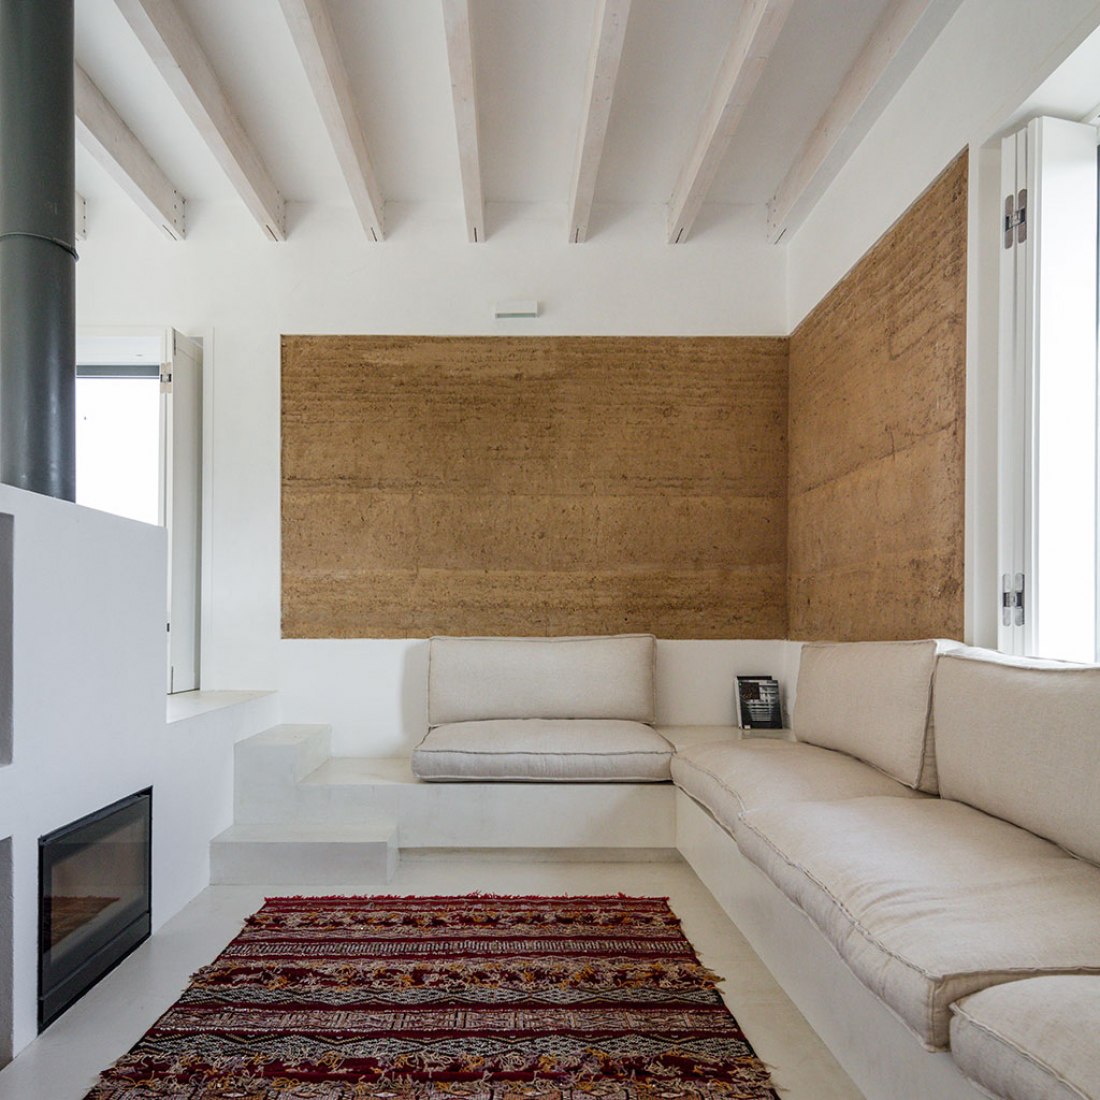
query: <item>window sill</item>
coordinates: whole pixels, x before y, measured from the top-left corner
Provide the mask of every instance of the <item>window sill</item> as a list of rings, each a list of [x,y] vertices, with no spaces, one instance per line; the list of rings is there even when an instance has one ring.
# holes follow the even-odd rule
[[[227,708],[275,694],[271,691],[189,691],[166,696],[166,723],[171,724],[214,711]]]

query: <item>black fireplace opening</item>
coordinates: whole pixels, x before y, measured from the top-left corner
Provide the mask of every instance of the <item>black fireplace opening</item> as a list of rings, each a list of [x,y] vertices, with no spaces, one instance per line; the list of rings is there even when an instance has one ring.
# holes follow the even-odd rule
[[[38,1028],[43,1030],[151,934],[151,828],[152,788],[147,788],[39,838],[39,975]]]

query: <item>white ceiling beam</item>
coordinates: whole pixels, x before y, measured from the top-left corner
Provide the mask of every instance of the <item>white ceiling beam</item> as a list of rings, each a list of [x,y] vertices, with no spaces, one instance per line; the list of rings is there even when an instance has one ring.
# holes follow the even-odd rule
[[[115,0],[118,7],[254,217],[272,240],[286,240],[285,203],[260,156],[229,102],[203,49],[173,0]]]
[[[771,55],[794,0],[745,0],[734,30],[733,37],[708,101],[694,145],[680,173],[670,204],[668,238],[670,243],[679,243],[686,239],[712,185],[719,167]]]
[[[768,211],[769,240],[776,242],[789,230],[797,226],[816,200],[824,193],[840,165],[834,164],[831,172],[823,170],[860,111],[879,87],[890,67],[936,0],[893,0],[881,15],[870,36],[847,73],[835,97],[822,115],[769,204]]]
[[[469,0],[442,0],[449,65],[454,105],[459,157],[468,240],[477,243],[485,240],[484,209],[480,162],[478,122]]]
[[[369,239],[379,241],[383,239],[383,200],[354,104],[349,80],[325,0],[279,0],[357,213]]]
[[[76,135],[81,144],[149,218],[172,240],[182,240],[185,235],[185,203],[183,197],[83,69],[78,64],[74,68]]]
[[[74,232],[76,240],[82,241],[87,239],[87,205],[84,196],[77,192],[74,197]]]
[[[585,112],[580,131],[570,197],[570,242],[579,243],[586,241],[600,162],[605,144],[614,91],[622,53],[631,4],[631,0],[599,0],[589,59],[584,105]]]

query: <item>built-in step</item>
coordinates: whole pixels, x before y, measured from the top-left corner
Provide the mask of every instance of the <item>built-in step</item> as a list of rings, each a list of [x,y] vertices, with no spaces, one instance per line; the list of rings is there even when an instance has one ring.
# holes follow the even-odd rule
[[[331,886],[384,883],[391,879],[398,861],[397,828],[392,822],[376,821],[363,823],[317,823],[235,824],[211,841],[211,882],[215,884],[283,885],[291,884]]]
[[[235,820],[238,824],[274,822],[293,816],[297,784],[330,758],[331,750],[331,728],[327,725],[284,724],[276,726],[238,743],[235,748]]]

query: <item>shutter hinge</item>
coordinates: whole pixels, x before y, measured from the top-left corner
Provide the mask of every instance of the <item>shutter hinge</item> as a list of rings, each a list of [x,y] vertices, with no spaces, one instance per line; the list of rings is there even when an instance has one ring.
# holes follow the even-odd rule
[[[160,393],[172,393],[172,371],[162,370],[159,377],[160,383]]]
[[[1025,624],[1025,577],[1021,572],[1014,575],[1003,574],[1002,581],[1002,623],[1005,627],[1014,625],[1020,626]]]
[[[1028,193],[1026,188],[1020,190],[1017,196],[1009,195],[1005,198],[1004,215],[1004,249],[1010,249],[1014,243],[1021,244],[1027,241],[1027,213]]]

